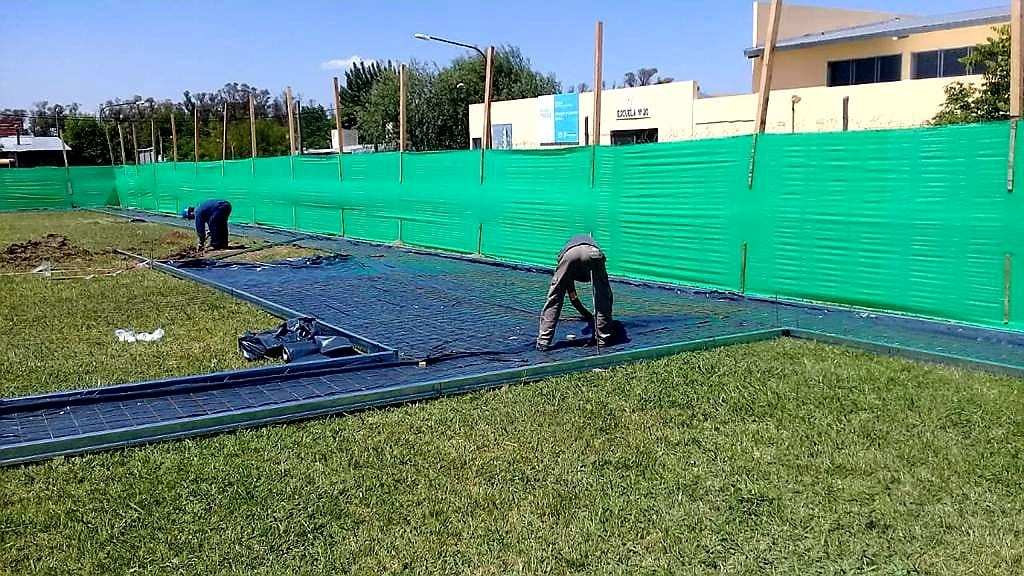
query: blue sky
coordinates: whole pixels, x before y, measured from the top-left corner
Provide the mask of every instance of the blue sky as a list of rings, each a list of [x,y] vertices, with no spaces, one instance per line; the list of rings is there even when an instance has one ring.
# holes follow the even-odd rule
[[[230,81],[247,82],[277,93],[289,84],[302,95],[326,103],[330,100],[330,78],[343,72],[324,68],[324,62],[349,58],[446,61],[459,53],[452,47],[415,40],[411,35],[418,31],[480,44],[517,44],[541,71],[554,73],[563,84],[592,83],[593,21],[605,21],[605,78],[610,81],[640,66],[652,66],[677,79],[695,79],[710,94],[748,91],[750,68],[741,51],[750,43],[752,6],[750,0],[517,0],[321,1],[224,1],[4,0],[0,23],[0,107],[26,107],[39,100],[82,103],[90,111],[108,97],[140,95],[179,99],[183,90],[211,91]],[[999,5],[998,0],[804,0],[797,3],[927,14]]]

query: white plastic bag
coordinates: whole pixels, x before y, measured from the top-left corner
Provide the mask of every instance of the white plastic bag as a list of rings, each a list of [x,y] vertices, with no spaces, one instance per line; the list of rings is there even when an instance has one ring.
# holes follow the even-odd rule
[[[164,330],[161,328],[157,328],[153,333],[143,332],[136,333],[132,330],[126,329],[118,329],[114,331],[115,336],[119,341],[132,343],[137,342],[153,342],[162,339],[165,334]]]

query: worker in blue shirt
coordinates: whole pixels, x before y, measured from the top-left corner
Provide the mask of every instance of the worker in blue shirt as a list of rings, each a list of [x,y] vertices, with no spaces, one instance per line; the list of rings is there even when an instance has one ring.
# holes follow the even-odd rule
[[[198,238],[197,245],[200,251],[204,250],[208,239],[211,249],[217,250],[227,248],[229,235],[228,228],[228,221],[232,208],[231,204],[226,200],[212,199],[204,202],[197,208],[189,207],[182,216],[195,220],[195,227]]]

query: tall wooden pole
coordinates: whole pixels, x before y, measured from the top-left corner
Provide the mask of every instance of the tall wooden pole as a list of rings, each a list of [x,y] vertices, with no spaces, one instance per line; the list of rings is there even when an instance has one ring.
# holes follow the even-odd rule
[[[480,179],[481,185],[484,181],[485,165],[484,157],[485,155],[485,150],[492,148],[493,144],[492,139],[492,121],[491,117],[492,107],[493,66],[494,54],[494,46],[489,46],[486,51],[485,60],[485,82],[484,105],[484,132],[482,140],[480,160]]]
[[[121,159],[121,164],[123,167],[126,163],[126,159],[125,146],[124,142],[122,125],[118,122],[117,126],[120,145]]]
[[[406,64],[401,64],[399,77],[400,87],[399,147],[399,181],[404,182],[404,161],[403,157],[406,148],[407,120],[407,68]]]
[[[253,94],[250,91],[249,98],[249,108],[250,130],[251,158],[251,170],[254,175],[255,172],[255,162],[257,155],[256,135],[255,112],[255,103]]]
[[[227,141],[227,121],[228,103],[225,101],[223,105],[222,126],[222,156],[221,169],[222,177],[224,174],[224,166],[226,157]]]
[[[73,190],[70,173],[69,165],[66,152],[67,148],[62,138],[62,133],[59,114],[55,115],[55,121],[58,140],[60,142],[63,161],[65,169],[66,183],[66,191],[69,198],[69,204],[74,208],[73,199]]]
[[[293,101],[291,88],[286,86],[286,103],[288,122],[290,153],[294,157],[296,149],[295,142],[295,131],[293,113]]]
[[[173,109],[172,109],[170,118],[171,122],[172,142],[172,153],[173,161],[176,165],[178,159],[177,138],[176,133],[175,114]]]
[[[103,124],[105,135],[106,141],[108,145],[108,153],[110,158],[111,166],[114,167],[114,159],[112,145],[110,137],[109,127],[104,120]]]
[[[344,134],[342,125],[341,102],[338,77],[333,77],[333,91],[335,111],[335,119],[337,135],[337,146],[336,150],[338,154],[338,166],[339,180],[343,179],[343,162]]]
[[[1014,119],[1020,118],[1024,107],[1024,0],[1011,0],[1011,68],[1010,73],[1011,77],[1010,94],[1010,116]]]
[[[295,99],[295,117],[296,133],[297,147],[299,155],[304,154],[304,146],[302,134],[301,107],[301,99]]]
[[[777,40],[782,7],[782,0],[772,0],[770,7],[767,33],[762,55],[761,70],[759,86],[757,110],[755,118],[755,133],[760,134],[765,131],[772,80],[774,63],[774,56]]]
[[[770,6],[768,28],[761,58],[761,70],[754,130],[751,147],[751,153],[748,168],[748,190],[753,188],[759,137],[765,131],[773,76],[774,58],[782,9],[782,0],[772,0]]]
[[[198,106],[194,106],[194,162],[196,170],[198,169],[199,155],[199,117]]]
[[[602,76],[603,68],[603,21],[597,21],[595,28],[595,62],[593,104],[593,127],[591,179],[592,187],[596,182],[596,152],[601,140],[601,99],[603,80]]]
[[[155,120],[151,117],[151,135],[152,161],[155,163],[157,159],[157,147],[155,138],[156,134],[155,127]]]
[[[133,147],[134,161],[137,168],[139,161],[139,155],[137,141],[137,135],[135,122],[133,121],[131,123],[132,139]]]

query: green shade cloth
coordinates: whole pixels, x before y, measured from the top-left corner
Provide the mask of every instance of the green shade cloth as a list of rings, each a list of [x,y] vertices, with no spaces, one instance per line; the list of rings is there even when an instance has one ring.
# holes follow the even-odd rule
[[[1009,324],[1004,324],[1005,257],[1024,254],[1024,190],[1007,192],[1009,124],[1001,122],[963,126],[863,132],[763,135],[758,141],[753,188],[748,188],[752,136],[632,146],[521,151],[487,151],[482,185],[478,151],[344,155],[341,179],[337,156],[265,158],[233,161],[71,169],[72,194],[68,192],[63,168],[0,170],[0,210],[112,205],[174,213],[216,196],[233,202],[233,221],[410,245],[551,266],[564,240],[576,233],[591,232],[608,255],[609,272],[621,276],[753,293],[762,296],[824,301],[999,327],[1023,329],[1024,272],[1011,285]],[[1024,175],[1018,165],[1016,180],[1024,187]],[[1023,257],[1013,267],[1024,271]]]

